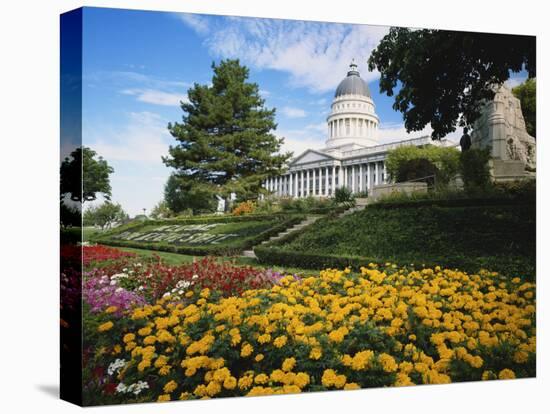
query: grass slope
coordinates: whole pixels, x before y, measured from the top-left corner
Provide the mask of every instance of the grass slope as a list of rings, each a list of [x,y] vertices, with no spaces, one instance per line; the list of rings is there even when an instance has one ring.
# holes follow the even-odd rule
[[[476,271],[480,268],[521,275],[535,276],[535,205],[509,205],[502,206],[445,207],[431,206],[396,209],[369,207],[357,213],[337,219],[327,218],[318,221],[296,236],[272,247],[272,253],[277,249],[283,258],[286,253],[298,252],[324,257],[361,257],[380,262],[390,261],[402,264],[411,263],[433,263],[455,267],[461,267],[465,270]],[[322,264],[317,260],[304,261],[301,265],[318,267]]]

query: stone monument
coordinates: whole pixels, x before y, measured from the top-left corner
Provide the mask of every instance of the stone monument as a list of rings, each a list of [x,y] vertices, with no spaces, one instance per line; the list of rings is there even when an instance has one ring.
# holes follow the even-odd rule
[[[527,133],[519,99],[515,97],[510,89],[503,85],[498,88],[493,100],[489,102],[482,108],[481,115],[473,125],[472,138],[472,148],[489,148],[491,155],[491,172],[495,181],[511,181],[533,177],[536,169],[536,139]]]

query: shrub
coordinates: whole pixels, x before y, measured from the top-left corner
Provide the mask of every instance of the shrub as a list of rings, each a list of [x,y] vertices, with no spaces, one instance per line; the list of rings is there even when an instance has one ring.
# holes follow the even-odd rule
[[[232,214],[235,216],[250,214],[254,213],[256,209],[256,204],[252,201],[248,200],[240,203],[233,209]]]
[[[337,203],[341,203],[352,202],[356,199],[351,191],[351,190],[346,187],[340,187],[335,190],[334,195],[334,201]]]
[[[489,164],[490,154],[488,149],[477,149],[471,148],[468,150],[460,153],[460,170],[464,184],[465,191],[472,194],[482,194],[488,190],[490,186],[490,171]]]
[[[435,165],[430,160],[423,158],[415,158],[413,159],[407,160],[399,164],[396,179],[397,182],[414,181],[419,181],[426,182],[429,187],[433,187],[435,183],[437,174],[439,176],[439,171]]]

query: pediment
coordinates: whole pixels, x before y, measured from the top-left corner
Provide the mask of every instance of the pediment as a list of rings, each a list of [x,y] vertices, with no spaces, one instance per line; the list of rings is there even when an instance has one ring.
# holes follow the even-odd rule
[[[290,165],[304,164],[323,161],[330,160],[334,159],[334,157],[319,151],[309,149],[304,152],[290,162]]]

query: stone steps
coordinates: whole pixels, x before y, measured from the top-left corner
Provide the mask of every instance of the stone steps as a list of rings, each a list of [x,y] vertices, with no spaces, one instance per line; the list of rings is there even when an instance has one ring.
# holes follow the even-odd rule
[[[262,245],[281,238],[289,234],[299,230],[310,225],[316,221],[319,217],[313,217],[309,216],[301,222],[296,224],[289,228],[281,232],[276,235],[272,236],[268,239],[261,242],[260,244]],[[256,256],[252,248],[251,250],[247,250],[243,251],[242,256],[245,257],[255,258]]]

